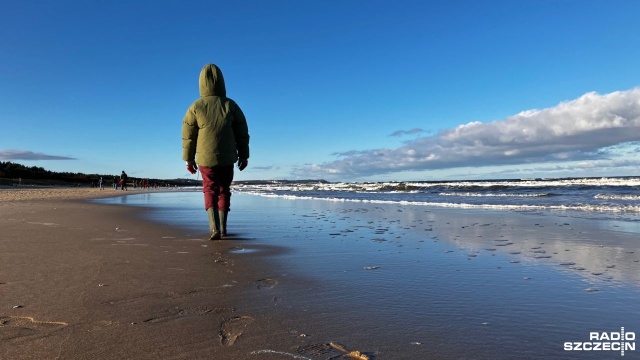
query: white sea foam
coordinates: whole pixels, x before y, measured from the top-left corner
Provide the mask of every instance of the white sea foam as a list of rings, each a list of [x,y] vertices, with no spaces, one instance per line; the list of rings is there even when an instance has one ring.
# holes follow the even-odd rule
[[[508,194],[498,193],[500,194],[492,193],[483,194],[481,193],[469,193],[471,192],[463,193],[446,193],[442,192],[444,193],[439,193],[440,196],[448,196],[471,197],[541,197],[549,196],[551,195],[548,193],[520,194]]]
[[[620,213],[627,212],[640,213],[640,205],[585,204],[565,205],[528,205],[498,204],[479,204],[436,202],[409,201],[366,199],[349,199],[345,198],[304,196],[287,194],[283,195],[254,191],[240,191],[243,193],[268,197],[301,200],[317,200],[337,202],[349,202],[379,204],[390,204],[420,206],[449,208],[472,209],[511,210],[529,211],[540,210],[573,211],[606,212]]]
[[[604,177],[601,178],[542,179],[504,180],[470,181],[428,182],[349,182],[329,183],[323,182],[311,183],[307,182],[275,181],[254,184],[242,183],[233,184],[236,189],[271,191],[343,191],[366,192],[419,192],[419,189],[425,189],[437,187],[462,188],[469,187],[479,187],[483,188],[496,187],[525,187],[534,188],[580,186],[587,186],[600,187],[604,186],[619,187],[633,187],[640,186],[640,177],[626,178],[610,178]]]
[[[411,185],[423,187],[438,186],[467,187],[471,186],[488,187],[500,186],[519,187],[552,187],[575,186],[640,186],[640,178],[583,178],[561,179],[547,179],[519,180],[515,181],[511,180],[481,181],[466,181],[427,183],[410,183]]]
[[[628,194],[630,195],[616,194],[598,194],[593,197],[597,199],[612,200],[636,200],[640,201],[640,195],[634,195]]]

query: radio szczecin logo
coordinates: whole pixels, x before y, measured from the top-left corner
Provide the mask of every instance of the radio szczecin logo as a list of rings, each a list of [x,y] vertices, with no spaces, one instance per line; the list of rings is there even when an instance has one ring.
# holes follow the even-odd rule
[[[564,342],[564,351],[620,351],[622,357],[625,355],[625,351],[635,351],[635,332],[626,332],[623,326],[619,332],[589,332],[589,341],[581,342]]]

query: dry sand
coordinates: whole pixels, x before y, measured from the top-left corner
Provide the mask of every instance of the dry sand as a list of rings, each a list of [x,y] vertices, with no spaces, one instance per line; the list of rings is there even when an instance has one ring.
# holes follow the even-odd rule
[[[247,289],[257,289],[269,283],[264,274],[269,272],[259,257],[245,254],[240,257],[233,257],[233,241],[208,242],[203,234],[185,235],[185,231],[144,221],[138,216],[141,209],[90,203],[81,199],[122,194],[111,189],[0,189],[0,351],[0,359],[263,359],[304,358],[293,351],[303,340],[300,335],[282,326],[280,321],[261,313],[260,309],[273,301],[269,295],[258,294],[248,299],[245,294]],[[349,352],[327,342],[323,354],[345,355]],[[288,352],[268,349],[293,349]]]

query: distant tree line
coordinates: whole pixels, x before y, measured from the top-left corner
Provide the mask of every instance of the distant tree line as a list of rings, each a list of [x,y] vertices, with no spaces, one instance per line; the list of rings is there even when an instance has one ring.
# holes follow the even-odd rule
[[[18,183],[25,185],[58,185],[81,186],[91,186],[96,184],[101,176],[105,187],[111,186],[112,182],[115,177],[119,178],[120,174],[90,174],[66,172],[55,172],[47,170],[41,167],[34,166],[30,167],[21,164],[10,162],[0,162],[0,185],[18,185]],[[202,182],[190,179],[174,179],[172,180],[144,178],[144,179],[159,186],[191,186],[200,185]],[[143,178],[130,177],[129,182],[142,180]]]

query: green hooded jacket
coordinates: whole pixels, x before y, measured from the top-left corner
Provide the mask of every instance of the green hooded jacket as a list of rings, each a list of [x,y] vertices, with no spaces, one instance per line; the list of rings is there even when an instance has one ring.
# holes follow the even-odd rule
[[[195,161],[200,166],[212,167],[219,165],[232,165],[239,159],[249,159],[249,137],[248,128],[244,114],[238,105],[231,99],[227,98],[224,80],[221,70],[215,64],[209,64],[204,66],[200,74],[199,81],[200,98],[192,103],[185,115],[182,126],[182,160],[187,161]]]

